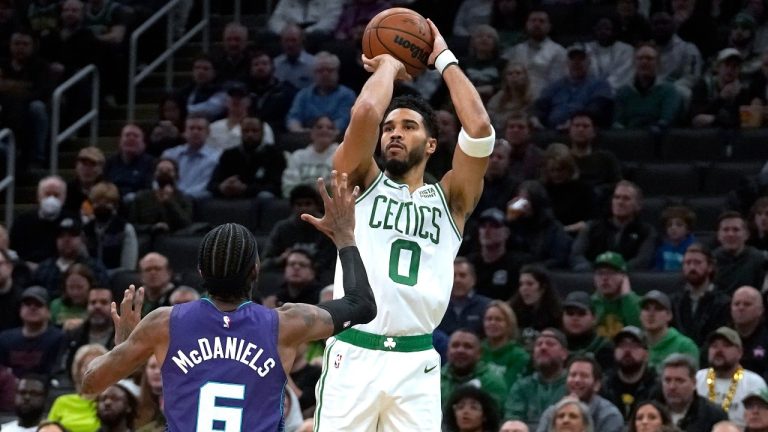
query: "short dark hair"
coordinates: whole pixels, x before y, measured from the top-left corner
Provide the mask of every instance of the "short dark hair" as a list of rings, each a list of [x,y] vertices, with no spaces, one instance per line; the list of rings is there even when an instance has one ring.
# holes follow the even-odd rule
[[[307,184],[299,184],[292,189],[289,195],[289,202],[292,206],[300,199],[312,199],[316,204],[319,208],[323,208],[323,204],[322,199],[318,191],[313,187]]]
[[[718,221],[717,226],[718,230],[723,220],[732,219],[741,219],[746,227],[747,222],[743,215],[740,212],[732,210],[722,212],[718,217]]]
[[[580,354],[574,355],[569,361],[566,370],[569,370],[572,365],[577,362],[588,363],[592,366],[592,370],[593,378],[595,382],[601,382],[603,376],[602,369],[600,365],[597,361],[592,353],[586,353],[584,354]]]
[[[385,113],[384,118],[392,111],[396,109],[403,108],[409,109],[418,112],[423,118],[425,129],[429,138],[436,138],[439,133],[435,110],[431,106],[426,100],[420,97],[408,94],[396,97],[392,100]]]
[[[695,242],[686,247],[685,253],[699,253],[705,256],[710,263],[714,263],[715,259],[711,248],[700,242]]]
[[[444,417],[448,426],[448,430],[453,431],[459,430],[456,420],[456,416],[453,412],[453,406],[464,399],[471,399],[479,402],[482,407],[483,413],[483,420],[482,429],[485,431],[493,431],[498,430],[499,426],[500,418],[495,400],[488,392],[473,385],[466,384],[458,387],[453,391],[449,397],[444,409],[446,410]]]
[[[596,122],[594,116],[594,114],[586,110],[578,110],[574,112],[569,116],[569,120],[573,120],[578,117],[585,117],[589,119],[594,127],[596,127]]]
[[[685,206],[671,206],[664,209],[661,214],[661,220],[663,225],[666,225],[672,219],[679,219],[683,221],[689,230],[691,230],[696,221],[696,214],[689,208]]]
[[[690,378],[694,379],[698,369],[697,361],[689,355],[679,353],[675,353],[670,355],[663,361],[662,366],[662,370],[672,367],[682,367],[688,369],[688,373]]]

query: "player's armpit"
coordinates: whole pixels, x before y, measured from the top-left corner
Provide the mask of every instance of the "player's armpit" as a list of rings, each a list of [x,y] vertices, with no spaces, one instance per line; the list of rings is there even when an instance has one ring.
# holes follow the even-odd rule
[[[280,326],[279,337],[281,341],[289,344],[293,344],[326,338],[331,336],[334,331],[334,322],[329,312],[316,306],[302,303],[287,303],[277,309],[280,318]]]
[[[143,319],[139,323],[126,341],[116,346],[109,352],[93,360],[84,374],[81,393],[87,395],[96,395],[121,379],[125,378],[148,360],[150,356],[160,349],[167,350],[170,314],[171,307],[155,309]],[[158,358],[158,362],[162,363],[164,359]]]

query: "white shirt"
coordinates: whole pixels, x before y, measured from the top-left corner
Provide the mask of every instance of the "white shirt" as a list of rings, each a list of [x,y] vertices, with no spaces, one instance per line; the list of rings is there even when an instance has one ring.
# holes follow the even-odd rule
[[[633,47],[621,41],[618,41],[609,46],[605,47],[596,42],[590,42],[586,44],[586,49],[588,53],[590,62],[590,72],[595,76],[607,80],[612,89],[615,91],[623,85],[631,83],[634,75],[633,71],[634,53]]]
[[[206,142],[206,145],[219,152],[239,146],[242,141],[242,135],[240,123],[236,123],[232,128],[227,127],[229,126],[226,118],[211,123],[209,129],[209,136]],[[274,133],[270,125],[266,122],[262,122],[263,133],[262,138],[262,144],[271,145],[275,143]]]
[[[739,427],[743,428],[745,424],[744,419],[744,408],[742,401],[748,394],[760,391],[762,389],[766,388],[766,383],[762,377],[752,371],[744,370],[744,375],[737,385],[728,413],[730,421],[736,423]],[[722,379],[718,378],[715,381],[715,404],[721,405],[727,393],[731,383],[731,378]],[[706,379],[708,369],[702,369],[697,372],[696,377],[696,383],[697,393],[701,396],[708,399],[709,395],[709,391]]]
[[[513,60],[525,64],[528,70],[528,74],[531,82],[532,97],[537,98],[543,88],[566,75],[566,52],[565,48],[548,38],[539,43],[529,40],[515,45],[508,49],[503,53],[502,57],[508,60]]]
[[[28,428],[22,427],[18,425],[18,420],[14,420],[14,421],[0,425],[0,429],[4,432],[34,432],[38,429],[36,426]]]

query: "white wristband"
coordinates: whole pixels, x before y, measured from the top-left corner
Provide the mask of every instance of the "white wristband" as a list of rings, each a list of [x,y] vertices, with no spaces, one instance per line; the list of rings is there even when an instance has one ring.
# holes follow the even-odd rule
[[[442,75],[445,68],[453,64],[458,65],[458,60],[454,54],[449,49],[445,49],[437,56],[434,63],[435,67],[440,73]]]
[[[458,144],[462,151],[469,156],[479,158],[489,157],[493,151],[495,143],[495,131],[492,127],[490,136],[479,138],[473,138],[468,135],[462,126],[458,138]]]

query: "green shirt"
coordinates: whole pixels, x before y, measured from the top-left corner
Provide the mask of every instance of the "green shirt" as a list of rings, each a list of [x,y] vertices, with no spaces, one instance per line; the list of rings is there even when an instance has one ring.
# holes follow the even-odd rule
[[[490,348],[486,340],[481,343],[482,355],[481,360],[490,368],[494,370],[504,377],[507,388],[509,388],[522,376],[527,373],[530,361],[530,356],[526,350],[520,345],[513,341],[495,349]]]
[[[66,394],[56,398],[52,406],[48,415],[48,419],[52,421],[58,421],[71,432],[94,432],[100,428],[100,422],[97,416],[96,402],[91,400],[84,399],[77,394]]]
[[[597,322],[596,330],[598,335],[611,340],[623,327],[630,325],[640,327],[640,298],[635,292],[630,292],[613,300],[609,300],[597,293],[592,295],[592,303]]]
[[[677,353],[690,355],[697,363],[699,359],[699,351],[698,347],[692,340],[675,329],[670,327],[664,337],[655,344],[649,346],[649,355],[648,362],[650,366],[655,368],[657,372],[661,372],[661,366],[664,360],[671,354]]]
[[[481,361],[477,363],[472,373],[462,377],[458,377],[454,375],[450,364],[446,364],[441,371],[441,403],[443,407],[454,390],[461,385],[470,383],[476,385],[487,392],[496,400],[498,408],[502,407],[508,390],[502,375],[490,368]]]
[[[51,321],[58,326],[62,326],[65,321],[72,318],[78,318],[85,319],[87,315],[87,309],[83,306],[72,305],[70,306],[65,304],[61,298],[58,298],[53,300],[50,304]]]
[[[536,430],[540,417],[549,406],[555,404],[566,395],[566,373],[564,369],[560,376],[550,382],[543,382],[538,372],[529,375],[518,380],[509,391],[504,408],[504,418],[523,421],[528,425],[530,430]]]

